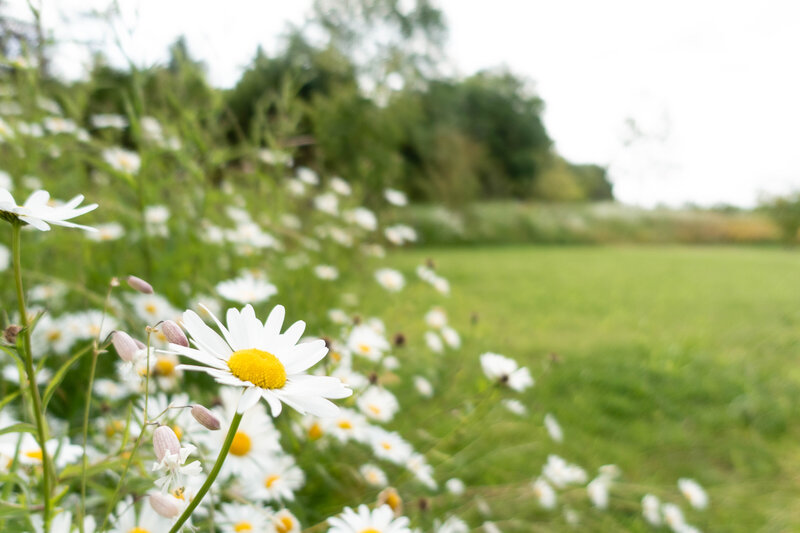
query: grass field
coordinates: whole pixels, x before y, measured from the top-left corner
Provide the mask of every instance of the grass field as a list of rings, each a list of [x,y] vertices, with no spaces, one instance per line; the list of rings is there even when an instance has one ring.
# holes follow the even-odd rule
[[[393,260],[408,272],[427,258],[434,258],[438,270],[452,281],[454,292],[445,303],[451,322],[464,334],[467,351],[445,356],[454,372],[437,384],[437,409],[426,401],[404,406],[413,416],[402,416],[402,432],[420,442],[445,437],[436,450],[442,452],[436,468],[441,479],[451,467],[471,486],[499,485],[490,489],[472,488],[467,497],[432,504],[452,507],[465,517],[496,519],[504,531],[553,530],[552,513],[539,510],[528,487],[551,452],[582,465],[592,476],[600,464],[615,463],[624,474],[611,493],[611,514],[589,509],[581,489],[560,495],[560,502],[574,502],[586,531],[652,530],[641,518],[639,500],[646,491],[683,505],[688,521],[706,531],[787,531],[800,529],[800,431],[800,374],[797,363],[800,334],[800,254],[776,249],[648,247],[632,248],[508,248],[424,249],[396,254]],[[514,417],[497,405],[477,423],[458,417],[465,411],[460,389],[479,381],[478,354],[491,350],[513,357],[530,366],[537,383],[523,398],[530,411],[527,418]],[[419,312],[420,302],[440,300],[421,288],[410,288],[390,304],[389,321],[410,336],[421,334],[425,327]],[[693,477],[707,488],[712,503],[707,511],[689,511],[675,484],[678,477]],[[560,445],[549,440],[541,422],[546,411],[556,414],[564,429],[566,440]],[[486,499],[493,513],[478,517],[476,495]],[[425,373],[425,360],[401,353],[419,372]]]

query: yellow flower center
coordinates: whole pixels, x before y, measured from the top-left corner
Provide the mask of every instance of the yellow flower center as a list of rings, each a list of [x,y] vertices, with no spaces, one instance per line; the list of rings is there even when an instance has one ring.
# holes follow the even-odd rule
[[[371,347],[369,345],[365,344],[360,344],[359,343],[358,348],[361,353],[368,353],[371,351]]]
[[[380,407],[374,404],[371,404],[367,406],[370,411],[377,416],[381,414],[381,410]]]
[[[368,529],[364,529],[359,533],[381,533],[380,531],[374,528],[366,528]]]
[[[145,307],[145,311],[150,314],[155,314],[157,310],[157,307],[153,304],[147,304]]]
[[[61,338],[61,332],[56,330],[52,331],[47,334],[47,339],[50,341],[55,341]]]
[[[283,515],[275,525],[275,527],[278,533],[288,533],[293,528],[294,524],[293,520],[289,517]]]
[[[331,353],[331,357],[335,362],[339,362],[342,358],[341,354],[338,352],[333,352]]]
[[[26,457],[33,459],[35,459],[41,461],[43,458],[43,453],[41,449],[35,449],[37,450],[32,450],[25,452]]]
[[[352,429],[352,424],[347,420],[341,420],[337,423],[339,428],[347,430]]]
[[[155,365],[155,369],[157,374],[164,376],[172,376],[174,373],[176,365],[171,359],[165,358],[158,358]]]
[[[172,492],[172,495],[176,498],[185,501],[185,495],[184,497],[185,492],[185,488],[183,487],[179,487]]]
[[[234,531],[237,532],[248,531],[252,531],[253,529],[251,523],[246,521],[242,521],[234,525]]]
[[[183,434],[183,432],[181,428],[176,425],[172,425],[171,428],[174,432],[179,440],[182,438]]]
[[[319,424],[314,422],[308,431],[308,437],[314,440],[320,438],[323,434],[322,429]]]
[[[150,533],[149,530],[144,529],[139,527],[134,527],[133,529],[129,530],[129,532],[127,533]]]
[[[116,433],[120,433],[125,429],[125,425],[122,421],[116,420],[106,426],[105,431],[106,436],[109,438],[113,437]]]
[[[245,432],[237,431],[233,439],[230,449],[230,453],[237,456],[242,456],[247,455],[253,445],[250,438]]]
[[[391,443],[387,442],[382,442],[381,445],[385,450],[390,450],[392,447]]]
[[[386,496],[386,504],[390,506],[390,508],[396,511],[401,507],[402,501],[399,495],[394,491],[390,491]]]
[[[258,349],[247,349],[234,352],[228,361],[228,365],[233,375],[243,381],[250,382],[259,387],[267,389],[278,389],[283,387],[286,382],[287,377],[285,368],[278,358],[272,354]]]
[[[271,488],[274,483],[280,479],[280,475],[273,475],[275,474],[268,476],[265,481],[265,487],[267,488]]]

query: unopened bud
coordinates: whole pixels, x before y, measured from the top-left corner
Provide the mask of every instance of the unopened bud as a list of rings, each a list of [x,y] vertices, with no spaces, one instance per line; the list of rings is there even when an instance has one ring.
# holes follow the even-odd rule
[[[122,331],[115,331],[112,336],[112,342],[120,358],[128,363],[133,360],[135,355],[140,349],[135,340],[126,333]]]
[[[153,294],[153,288],[149,283],[142,279],[132,275],[127,277],[127,282],[130,287],[139,292],[146,294]]]
[[[379,493],[378,498],[378,505],[388,505],[392,510],[396,516],[400,516],[402,514],[403,506],[403,501],[396,489],[389,487]]]
[[[187,338],[183,331],[178,324],[171,320],[165,320],[160,324],[161,330],[168,342],[185,347],[189,347],[189,343]]]
[[[173,430],[168,426],[161,425],[153,432],[153,444],[157,460],[160,462],[166,454],[176,455],[180,453],[180,444],[177,436]]]
[[[219,430],[221,426],[219,419],[207,408],[198,404],[192,405],[191,412],[192,416],[202,425],[206,428],[213,431]]]
[[[176,500],[173,496],[161,493],[152,493],[149,497],[149,501],[151,506],[155,511],[159,515],[166,518],[174,518],[179,514],[180,508]]]
[[[6,342],[13,345],[16,344],[18,335],[22,328],[19,326],[11,324],[5,329],[3,333],[3,337]]]
[[[146,349],[146,345],[141,341],[137,339],[133,339],[136,345],[139,350],[144,350]]]

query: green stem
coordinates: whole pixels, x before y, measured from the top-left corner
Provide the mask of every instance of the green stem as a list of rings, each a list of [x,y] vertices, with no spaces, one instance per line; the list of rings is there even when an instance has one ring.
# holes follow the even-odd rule
[[[42,451],[43,477],[43,506],[44,529],[48,531],[51,512],[51,482],[54,476],[53,466],[46,448],[47,437],[48,433],[45,418],[42,409],[42,402],[36,379],[31,348],[31,332],[25,303],[22,279],[21,258],[21,222],[15,221],[12,225],[12,252],[17,296],[23,336],[23,357],[33,405],[33,413],[35,420],[37,432],[37,439]]]
[[[197,507],[216,479],[227,456],[243,415],[237,412],[232,421],[226,438],[214,465],[206,480],[195,496],[174,525],[168,533],[177,533],[181,527],[189,518],[196,507]]]

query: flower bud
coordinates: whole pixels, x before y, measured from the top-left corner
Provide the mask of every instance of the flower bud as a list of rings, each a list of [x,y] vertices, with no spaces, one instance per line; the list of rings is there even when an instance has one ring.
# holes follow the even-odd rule
[[[153,288],[149,283],[142,279],[132,275],[127,277],[127,282],[130,287],[139,292],[146,294],[153,294]]]
[[[403,503],[402,499],[396,489],[392,487],[388,487],[378,494],[378,505],[388,505],[392,510],[396,516],[402,515]]]
[[[173,430],[169,427],[164,425],[157,427],[153,434],[153,444],[157,460],[160,462],[164,457],[168,453],[172,455],[176,455],[180,453],[180,444],[177,436]]]
[[[161,330],[168,342],[185,347],[189,347],[188,339],[178,324],[171,320],[166,320],[161,323]]]
[[[3,333],[3,337],[7,343],[14,345],[17,341],[18,334],[22,329],[20,326],[11,324],[5,329]]]
[[[205,407],[198,404],[192,405],[191,412],[192,416],[202,425],[206,428],[213,431],[219,430],[221,426],[219,419],[209,410]]]
[[[118,354],[121,359],[127,362],[133,361],[135,355],[140,349],[135,340],[126,333],[122,331],[115,331],[112,335],[112,343]]]
[[[133,339],[139,351],[140,350],[145,350],[147,347],[143,342],[137,339]]]
[[[152,508],[161,516],[167,518],[175,518],[180,512],[180,507],[178,506],[177,499],[169,495],[155,492],[150,494],[149,501]]]

